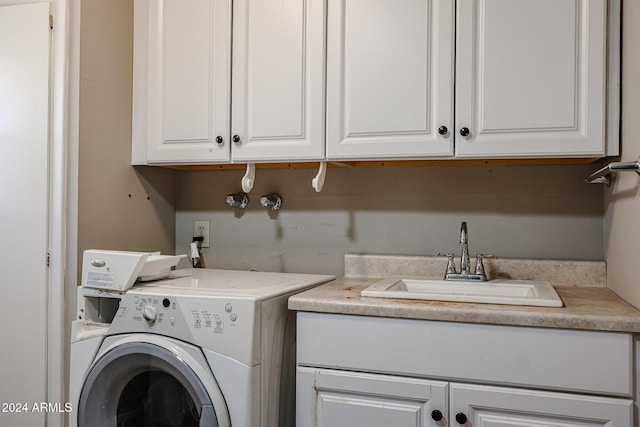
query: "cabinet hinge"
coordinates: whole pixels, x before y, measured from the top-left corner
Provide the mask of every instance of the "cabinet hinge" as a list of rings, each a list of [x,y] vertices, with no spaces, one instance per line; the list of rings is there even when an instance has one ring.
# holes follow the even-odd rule
[[[48,250],[46,256],[46,266],[49,267],[51,262],[51,254]]]
[[[51,30],[53,30],[54,26],[53,21],[53,17],[50,13],[49,18],[49,25]]]

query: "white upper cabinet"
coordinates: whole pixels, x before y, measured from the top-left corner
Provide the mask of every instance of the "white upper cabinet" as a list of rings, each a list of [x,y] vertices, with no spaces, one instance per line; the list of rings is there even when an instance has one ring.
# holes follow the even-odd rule
[[[606,40],[606,2],[601,0],[458,0],[456,75],[456,157],[501,157],[596,156],[605,154]]]
[[[460,157],[499,158],[537,157],[592,157],[605,155],[607,2],[602,0],[458,0],[454,17],[454,0],[329,0],[327,74],[327,157],[341,159],[433,158],[451,156]],[[455,36],[455,56],[451,43]]]
[[[324,21],[325,9],[323,0],[235,0],[233,18],[232,136],[233,140],[232,157],[234,161],[260,160],[264,161],[318,159],[324,158],[324,124],[325,38]]]
[[[322,0],[299,1],[295,0],[238,0],[233,2],[233,12],[229,0],[137,0],[135,4],[134,63],[133,163],[200,164],[234,161],[262,161],[320,159],[324,157],[324,5]]]
[[[405,158],[453,156],[453,139],[450,130],[453,125],[454,19],[454,0],[328,0],[327,82],[327,158]],[[437,132],[442,125],[443,135]]]
[[[133,129],[134,161],[136,156],[135,149],[137,144],[140,152],[138,156],[150,163],[202,163],[228,161],[230,157],[229,145],[230,113],[230,24],[231,11],[228,0],[160,0],[156,1],[136,0],[135,5],[134,42],[134,84]]]
[[[617,154],[618,48],[615,32],[619,27],[616,0],[233,0],[135,0],[134,45],[133,163],[180,164],[279,162],[314,160],[567,157],[597,157]]]

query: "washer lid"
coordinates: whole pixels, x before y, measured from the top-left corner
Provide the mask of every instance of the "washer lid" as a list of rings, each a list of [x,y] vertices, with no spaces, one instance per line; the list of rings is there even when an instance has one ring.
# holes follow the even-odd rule
[[[185,269],[172,272],[173,278],[140,284],[128,292],[146,294],[216,296],[238,296],[262,300],[301,290],[335,279],[336,276],[303,274],[207,269]]]

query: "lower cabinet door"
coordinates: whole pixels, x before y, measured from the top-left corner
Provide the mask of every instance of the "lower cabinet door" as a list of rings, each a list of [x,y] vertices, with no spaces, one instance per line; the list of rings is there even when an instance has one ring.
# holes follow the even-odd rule
[[[628,427],[633,425],[632,400],[616,398],[607,398],[555,392],[547,392],[499,387],[450,383],[450,427],[460,425],[478,427],[536,426],[553,427],[575,426],[588,427],[598,426],[617,427]]]
[[[297,371],[297,402],[296,427],[320,426],[327,427],[381,427],[446,426],[448,409],[447,399],[448,391],[447,383],[443,382],[395,376],[313,368],[299,367]]]

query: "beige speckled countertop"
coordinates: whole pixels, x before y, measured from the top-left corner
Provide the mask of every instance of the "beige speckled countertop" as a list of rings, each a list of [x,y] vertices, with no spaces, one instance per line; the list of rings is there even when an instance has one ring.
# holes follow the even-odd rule
[[[526,265],[521,272],[518,267],[504,275],[522,279],[522,271],[547,271],[546,275],[537,273],[532,279],[547,279],[554,285],[564,304],[562,308],[531,307],[502,305],[410,300],[384,298],[360,297],[361,291],[383,277],[403,275],[392,266],[394,262],[402,264],[402,271],[409,272],[411,276],[438,277],[427,271],[417,271],[406,264],[407,258],[396,257],[381,259],[359,256],[349,260],[347,255],[345,259],[345,271],[353,275],[362,275],[358,266],[366,265],[366,270],[379,277],[344,277],[295,295],[288,300],[290,310],[355,315],[475,323],[554,328],[640,333],[640,312],[603,286],[602,272],[607,272],[596,262],[555,262],[555,267],[547,264],[544,269],[532,268],[538,261],[503,261],[503,266],[493,264],[494,271],[509,270],[511,265]],[[584,285],[578,286],[563,278],[572,267],[582,272]],[[427,258],[440,267],[441,261],[440,257],[411,257],[418,265],[424,265]],[[373,268],[371,262],[379,266],[384,264],[384,268]]]

